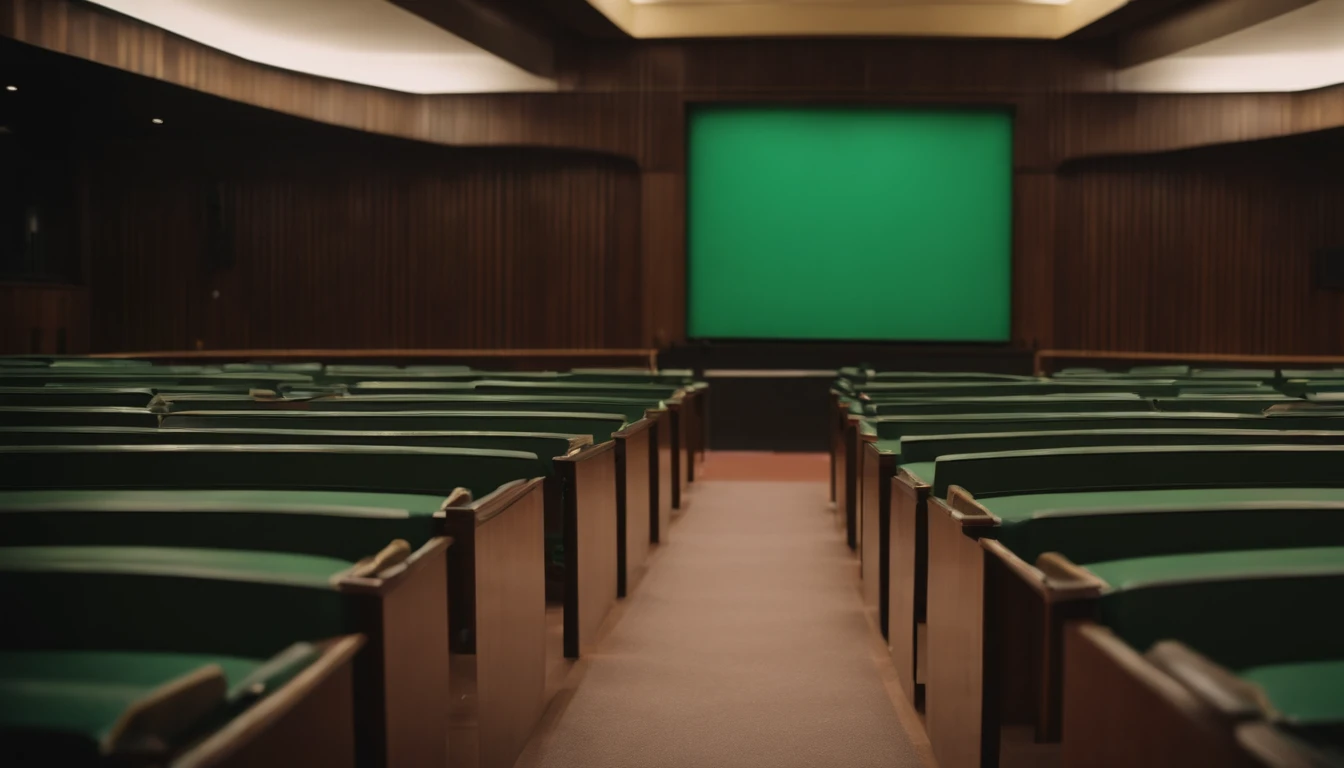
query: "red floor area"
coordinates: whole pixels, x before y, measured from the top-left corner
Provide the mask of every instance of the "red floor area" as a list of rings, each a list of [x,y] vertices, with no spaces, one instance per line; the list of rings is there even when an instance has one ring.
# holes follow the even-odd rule
[[[703,470],[697,468],[697,480],[701,479],[701,470],[704,480],[829,482],[830,459],[827,453],[792,453],[713,451],[708,454]]]

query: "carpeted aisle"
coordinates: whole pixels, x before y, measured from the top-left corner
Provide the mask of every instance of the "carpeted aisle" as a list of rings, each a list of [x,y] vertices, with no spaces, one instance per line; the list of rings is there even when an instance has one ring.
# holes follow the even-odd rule
[[[857,562],[843,543],[828,509],[825,482],[758,482],[715,480],[713,456],[704,481],[697,484],[689,511],[672,527],[672,543],[657,553],[648,574],[594,654],[583,661],[580,680],[570,696],[561,695],[518,763],[519,768],[686,768],[694,766],[737,768],[899,767],[920,765],[928,743],[907,733],[888,694],[874,633],[863,612],[857,586]]]

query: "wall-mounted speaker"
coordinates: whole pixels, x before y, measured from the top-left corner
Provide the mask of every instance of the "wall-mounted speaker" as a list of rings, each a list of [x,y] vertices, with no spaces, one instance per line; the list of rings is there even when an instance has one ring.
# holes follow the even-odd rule
[[[232,268],[234,260],[234,248],[231,211],[229,210],[227,189],[223,183],[214,183],[207,189],[206,200],[206,237],[205,250],[207,266],[210,270],[222,270]]]

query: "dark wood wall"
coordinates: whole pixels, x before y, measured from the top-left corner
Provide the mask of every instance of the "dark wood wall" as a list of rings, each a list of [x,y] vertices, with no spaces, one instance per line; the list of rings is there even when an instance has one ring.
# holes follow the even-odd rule
[[[1314,250],[1344,244],[1344,130],[1327,134],[1163,155],[1078,162],[1061,169],[1055,192],[1054,344],[1066,349],[1267,354],[1344,354],[1344,292],[1316,288],[1311,274]]]
[[[0,354],[58,354],[87,352],[89,347],[88,291],[83,286],[34,283],[7,283],[0,283]]]
[[[453,339],[464,345],[665,345],[685,337],[685,112],[695,102],[773,101],[846,103],[1004,105],[1015,110],[1014,344],[1021,347],[1085,344],[1113,349],[1344,352],[1344,340],[1322,333],[1303,337],[1300,323],[1253,335],[1178,330],[1172,337],[1157,326],[1190,329],[1221,324],[1224,304],[1210,300],[1134,314],[1148,281],[1124,276],[1125,253],[1145,244],[1136,232],[1168,232],[1141,257],[1145,275],[1180,274],[1210,290],[1228,280],[1245,279],[1231,294],[1254,298],[1272,315],[1275,303],[1294,296],[1232,270],[1217,270],[1204,252],[1242,253],[1242,266],[1253,258],[1245,246],[1211,247],[1259,194],[1256,183],[1206,195],[1208,172],[1158,156],[1135,171],[1075,166],[1077,160],[1103,155],[1131,155],[1297,134],[1344,125],[1344,87],[1300,94],[1138,95],[1115,93],[1106,48],[1076,43],[977,41],[773,40],[589,44],[562,56],[559,93],[420,97],[383,91],[260,67],[87,5],[61,0],[0,0],[0,32],[33,44],[209,93],[341,126],[440,144],[526,146],[599,152],[628,158],[634,170],[593,186],[629,189],[591,207],[594,212],[635,205],[634,223],[609,237],[636,243],[618,269],[620,285],[638,285],[628,307],[553,328],[517,331],[499,327],[527,311],[515,306],[503,314],[474,309],[484,324]],[[94,334],[98,347],[168,341],[280,346],[290,319],[310,335],[344,346],[357,346],[380,334],[416,345],[447,342],[403,328],[424,327],[415,314],[378,316],[372,332],[348,325],[319,326],[276,308],[278,299],[251,298],[248,323],[232,330],[194,310],[192,332],[155,338]],[[481,167],[480,174],[497,179],[496,195],[535,200],[537,215],[566,217],[567,199],[543,184],[523,193],[524,177]],[[297,275],[301,268],[272,265],[231,275],[221,290],[222,307],[265,291],[270,275]],[[1305,228],[1324,240],[1331,232],[1312,229],[1297,209],[1272,205],[1256,212],[1266,232]],[[576,290],[615,301],[608,283],[582,283],[603,276],[581,259],[568,276]],[[367,177],[373,186],[325,209],[344,216],[379,196],[376,177]],[[1261,187],[1299,188],[1297,180],[1268,165],[1254,172],[1269,178]],[[403,265],[389,257],[377,290],[395,293]],[[1158,186],[1178,191],[1182,202],[1155,204],[1148,195]],[[290,239],[284,259],[316,266],[319,255],[296,255]],[[1308,239],[1304,234],[1283,247],[1297,258]],[[338,292],[324,307],[349,306]],[[377,239],[392,244],[391,255],[416,249]],[[1096,213],[1081,201],[1104,200]],[[241,317],[239,306],[221,316]],[[1174,204],[1184,215],[1167,215]]]
[[[630,162],[583,154],[494,149],[471,152],[319,132],[305,140],[213,140],[209,144],[144,142],[106,148],[88,175],[89,240],[97,246],[91,267],[94,351],[273,348],[635,348],[640,342],[639,184]],[[218,226],[210,225],[211,196],[217,200]]]

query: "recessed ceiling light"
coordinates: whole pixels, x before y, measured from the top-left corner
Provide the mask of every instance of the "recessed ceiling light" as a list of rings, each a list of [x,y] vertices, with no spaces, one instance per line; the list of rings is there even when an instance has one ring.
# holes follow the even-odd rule
[[[7,91],[14,92],[19,91],[18,86],[14,85],[7,85],[6,88]]]
[[[156,125],[161,125],[165,122],[160,118],[151,118],[151,122]]]

